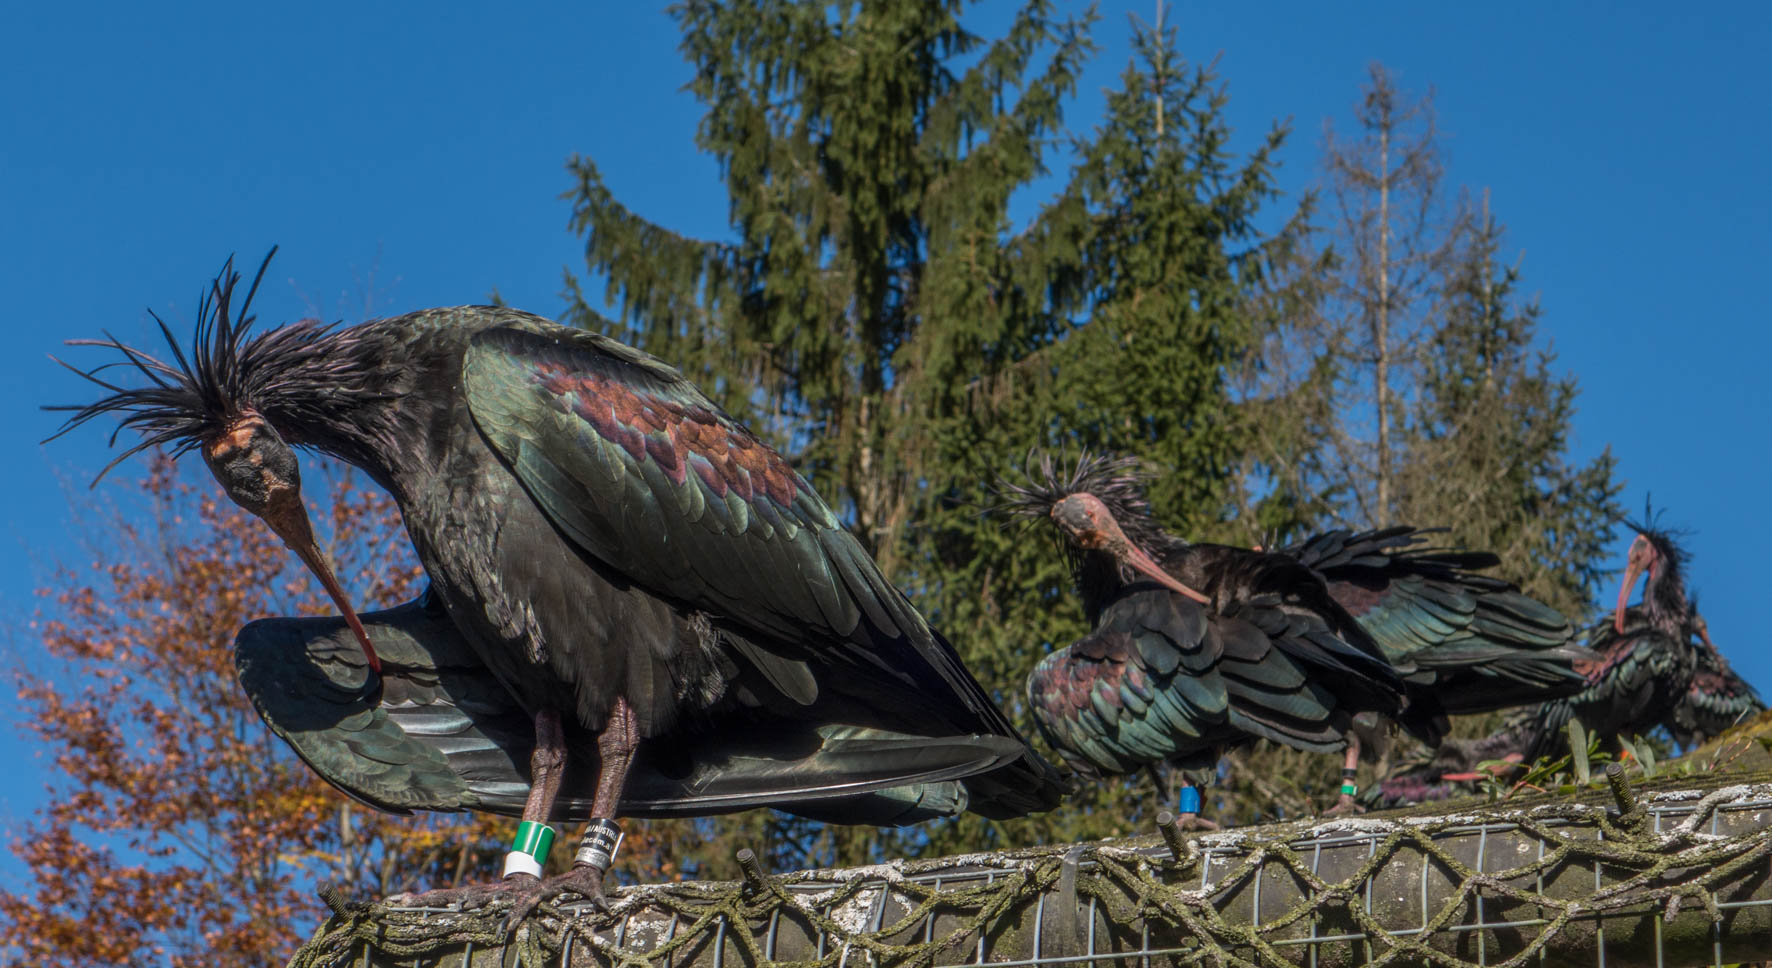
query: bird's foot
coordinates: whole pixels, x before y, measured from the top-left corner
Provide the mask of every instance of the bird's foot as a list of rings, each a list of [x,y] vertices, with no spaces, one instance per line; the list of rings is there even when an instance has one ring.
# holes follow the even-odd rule
[[[1175,826],[1181,830],[1215,831],[1220,829],[1220,825],[1213,821],[1199,817],[1197,813],[1178,813]]]
[[[1366,813],[1366,808],[1358,804],[1351,794],[1344,793],[1339,795],[1337,804],[1324,811],[1323,816],[1327,817],[1362,814]]]
[[[567,893],[581,895],[596,911],[609,911],[609,906],[603,887],[605,873],[600,867],[579,865],[564,873],[538,881],[532,879],[528,889],[516,896],[506,920],[506,932],[511,931],[542,902]]]
[[[524,873],[514,873],[500,881],[390,896],[385,903],[408,907],[453,908],[466,911],[480,908],[501,900],[508,900],[512,906],[505,920],[506,932],[512,930],[533,912],[542,902],[567,893],[581,895],[598,911],[607,911],[609,907],[603,888],[604,872],[598,868],[579,866],[563,874],[543,879]]]
[[[515,873],[501,880],[482,884],[472,884],[417,893],[406,893],[388,897],[385,903],[409,907],[454,908],[470,910],[482,907],[501,899],[519,897],[540,883],[535,876],[523,873]]]

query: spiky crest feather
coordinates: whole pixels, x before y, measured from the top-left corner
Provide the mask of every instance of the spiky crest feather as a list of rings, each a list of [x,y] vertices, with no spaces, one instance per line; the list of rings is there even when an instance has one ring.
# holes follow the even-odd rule
[[[45,406],[47,410],[73,413],[49,440],[53,440],[104,414],[123,413],[109,439],[112,446],[125,428],[138,430],[142,438],[107,464],[93,480],[94,485],[121,462],[142,451],[165,446],[178,458],[219,435],[245,412],[260,412],[294,444],[311,444],[299,430],[336,425],[358,413],[371,420],[370,410],[347,405],[389,396],[389,385],[361,355],[337,352],[355,333],[310,319],[253,335],[251,305],[277,247],[267,253],[236,312],[233,299],[241,277],[231,255],[201,298],[190,351],[186,352],[165,321],[149,310],[172,354],[169,363],[107,334],[104,340],[68,340],[68,345],[113,349],[124,356],[85,371],[57,358],[57,362],[110,393],[88,404]],[[100,374],[118,366],[131,367],[147,379],[147,386],[125,387]],[[379,428],[359,428],[352,436],[372,439]]]
[[[1072,465],[1049,452],[1030,451],[1023,469],[1025,483],[999,478],[994,488],[1002,499],[994,511],[1034,521],[1048,517],[1056,504],[1074,494],[1088,494],[1101,501],[1129,540],[1157,560],[1188,545],[1184,540],[1165,531],[1153,517],[1143,488],[1153,473],[1138,458],[1081,452]],[[1053,528],[1049,530],[1068,562],[1088,620],[1092,625],[1117,589],[1139,578],[1131,568],[1103,550],[1085,550]]]
[[[1666,622],[1685,624],[1695,610],[1695,604],[1689,599],[1684,582],[1684,567],[1689,560],[1689,554],[1678,540],[1689,536],[1689,531],[1664,526],[1662,522],[1663,512],[1654,509],[1650,500],[1646,496],[1643,516],[1639,519],[1624,519],[1624,524],[1647,540],[1659,560],[1659,569],[1651,574],[1642,599],[1644,605]]]
[[[1144,489],[1152,474],[1143,461],[1135,457],[1114,457],[1082,451],[1072,465],[1046,451],[1031,450],[1023,466],[1024,483],[1000,478],[995,488],[1003,501],[993,510],[1022,518],[1045,518],[1057,503],[1074,494],[1089,493],[1103,503],[1129,538],[1148,552],[1156,552],[1181,540],[1163,530],[1154,518]]]

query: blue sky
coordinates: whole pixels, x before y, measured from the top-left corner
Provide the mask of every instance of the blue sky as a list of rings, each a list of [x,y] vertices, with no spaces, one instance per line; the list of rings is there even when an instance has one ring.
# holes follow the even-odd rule
[[[0,262],[12,349],[0,364],[0,452],[17,462],[4,480],[0,605],[15,632],[3,642],[28,656],[35,644],[26,627],[47,565],[87,559],[68,531],[86,479],[107,460],[99,431],[40,446],[58,421],[39,404],[85,400],[88,392],[45,358],[64,340],[110,330],[129,340],[148,338],[146,308],[188,326],[201,285],[231,251],[253,262],[273,243],[283,246],[260,298],[261,319],[348,318],[484,300],[495,289],[514,306],[556,315],[563,269],[579,265],[579,242],[567,232],[565,160],[576,151],[594,157],[614,191],[638,212],[691,235],[723,236],[726,206],[713,162],[692,148],[698,107],[680,88],[689,76],[663,9],[626,4],[437,5],[10,4],[0,18],[8,50],[0,65]],[[1766,362],[1772,342],[1758,283],[1772,253],[1769,192],[1772,8],[1740,2],[1677,15],[1667,3],[1455,4],[1185,3],[1170,8],[1189,58],[1219,60],[1240,139],[1248,146],[1277,118],[1295,123],[1281,178],[1294,194],[1312,181],[1324,118],[1347,121],[1369,62],[1383,61],[1409,89],[1435,88],[1452,183],[1488,190],[1562,366],[1582,380],[1577,456],[1613,446],[1633,510],[1650,491],[1673,523],[1691,528],[1691,584],[1701,591],[1713,638],[1764,694],[1772,694],[1772,658],[1759,625],[1758,560],[1772,543]],[[1099,54],[1069,120],[1088,125],[1126,60],[1127,12],[1149,17],[1154,3],[1103,3]],[[39,801],[44,767],[14,747],[0,753],[0,817],[23,814]],[[989,33],[1009,5],[991,2],[974,26]]]

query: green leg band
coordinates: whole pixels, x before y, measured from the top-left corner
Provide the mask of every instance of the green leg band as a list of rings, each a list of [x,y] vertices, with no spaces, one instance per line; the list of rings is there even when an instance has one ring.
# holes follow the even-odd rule
[[[510,851],[506,856],[503,875],[507,877],[520,872],[540,877],[556,834],[554,827],[532,821],[522,821],[519,826]]]

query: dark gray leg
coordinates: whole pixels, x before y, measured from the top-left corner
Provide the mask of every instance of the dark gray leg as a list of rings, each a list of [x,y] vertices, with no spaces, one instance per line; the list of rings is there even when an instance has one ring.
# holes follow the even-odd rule
[[[569,872],[547,879],[518,899],[507,923],[514,926],[542,900],[567,892],[579,894],[601,909],[608,909],[603,887],[605,874],[619,839],[619,827],[614,822],[627,776],[640,739],[637,718],[625,698],[618,698],[598,739],[599,758],[597,784],[593,799],[593,820],[589,822],[573,867]]]

